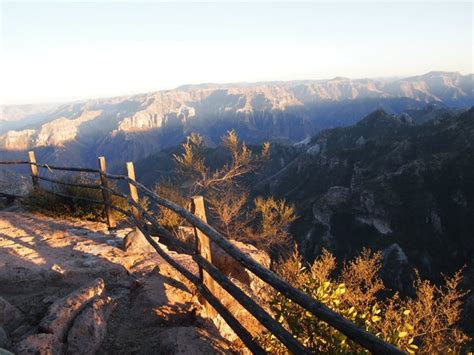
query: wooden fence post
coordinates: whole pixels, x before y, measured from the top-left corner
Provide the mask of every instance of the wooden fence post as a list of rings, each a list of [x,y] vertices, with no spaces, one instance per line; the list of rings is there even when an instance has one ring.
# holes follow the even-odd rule
[[[113,229],[116,228],[116,224],[115,219],[112,213],[112,208],[108,205],[112,204],[110,192],[105,188],[108,188],[108,181],[106,176],[101,173],[105,173],[106,173],[106,164],[105,157],[102,156],[98,158],[100,174],[100,178],[102,187],[103,187],[102,192],[103,199],[106,204],[105,205],[104,209],[107,219],[109,229]]]
[[[136,186],[129,182],[129,188],[130,196],[131,200],[138,204],[139,203],[138,192]],[[135,174],[133,162],[127,162],[126,165],[126,169],[128,178],[133,181],[136,179]],[[134,216],[139,223],[141,221],[141,217],[139,212],[137,208],[133,206],[132,205],[131,210],[131,211]]]
[[[37,190],[39,187],[38,170],[36,164],[36,160],[34,151],[29,151],[28,154],[29,161],[30,165],[32,181],[34,190]]]
[[[212,257],[211,242],[209,238],[201,231],[198,228],[194,227],[195,236],[196,244],[196,253],[200,255],[205,259],[212,264]],[[191,201],[192,205],[192,213],[202,220],[207,223],[207,217],[206,217],[204,200],[202,196],[193,196]],[[213,295],[217,297],[216,292],[216,286],[215,282],[211,276],[199,265],[199,273],[201,282],[206,286]],[[217,315],[217,313],[213,307],[205,300],[205,306],[207,313],[209,317],[213,317]]]

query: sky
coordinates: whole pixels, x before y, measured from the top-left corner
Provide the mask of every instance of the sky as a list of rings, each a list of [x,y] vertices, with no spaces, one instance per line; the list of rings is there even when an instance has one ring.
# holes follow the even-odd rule
[[[88,1],[80,2],[12,2],[0,0],[1,22],[0,53],[0,104],[19,104],[66,101],[140,93],[173,88],[184,84],[313,79],[326,79],[338,76],[354,78],[404,76],[421,74],[434,70],[473,73],[473,6],[471,2],[415,2],[401,1],[394,3],[370,2],[306,2],[302,3],[246,2],[193,3]]]

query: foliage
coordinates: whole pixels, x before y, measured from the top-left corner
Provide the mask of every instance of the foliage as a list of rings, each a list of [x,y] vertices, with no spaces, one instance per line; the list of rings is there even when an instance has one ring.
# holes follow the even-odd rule
[[[224,192],[219,192],[213,191],[206,196],[210,206],[210,211],[215,220],[215,223],[220,231],[227,236],[236,239],[240,239],[240,237],[247,234],[246,232],[249,227],[249,221],[245,214],[247,201],[248,201],[248,192],[235,189],[230,189]]]
[[[174,156],[179,172],[183,177],[187,177],[191,184],[193,192],[197,192],[201,193],[211,189],[218,190],[222,190],[234,186],[238,183],[238,179],[249,173],[254,171],[259,163],[268,158],[270,145],[269,143],[263,143],[261,154],[255,154],[249,149],[245,143],[240,142],[236,133],[232,130],[222,137],[222,144],[229,152],[231,156],[230,162],[217,169],[211,169],[205,162],[204,154],[205,148],[202,137],[198,134],[194,133],[187,137],[187,141],[183,145],[184,153]]]
[[[457,353],[469,339],[456,325],[461,311],[461,298],[467,293],[459,291],[459,285],[462,279],[460,271],[450,278],[445,276],[445,286],[439,287],[417,277],[414,283],[416,297],[401,299],[397,293],[381,301],[379,293],[385,288],[378,274],[381,264],[380,254],[365,250],[357,258],[345,264],[339,277],[330,276],[335,272],[336,264],[335,257],[325,250],[310,268],[303,266],[301,258],[296,251],[290,258],[279,265],[280,274],[294,285],[365,330],[369,331],[409,353]],[[275,292],[270,302],[271,307],[278,321],[291,331],[306,346],[316,353],[366,353],[367,351],[351,341],[347,337],[279,293]],[[271,333],[264,333],[259,339],[269,353],[286,353],[285,349]]]
[[[293,205],[289,205],[283,200],[276,200],[272,197],[266,198],[258,197],[253,202],[254,206],[246,204],[248,197],[248,192],[242,192],[238,194],[228,191],[224,194],[218,194],[218,197],[210,197],[209,202],[211,207],[211,211],[215,218],[215,223],[220,231],[229,238],[252,244],[258,248],[271,253],[271,255],[276,257],[286,255],[289,248],[291,250],[291,240],[290,235],[287,230],[288,225],[297,218],[295,212]]]
[[[177,165],[178,171],[180,174],[194,180],[196,185],[201,181],[206,179],[208,173],[208,169],[204,164],[204,156],[205,148],[202,136],[196,133],[193,133],[187,137],[187,141],[183,145],[184,152],[180,155],[173,155]]]
[[[229,131],[222,139],[222,144],[228,155],[226,161],[213,169],[205,160],[208,151],[201,136],[197,134],[191,134],[183,145],[184,152],[180,155],[173,155],[177,168],[177,177],[173,183],[161,183],[154,189],[162,196],[182,205],[186,204],[194,193],[199,193],[205,197],[209,207],[209,216],[213,224],[219,231],[230,239],[251,243],[260,248],[277,254],[289,248],[290,240],[286,227],[296,218],[294,207],[289,205],[283,200],[266,199],[259,197],[253,201],[249,201],[249,189],[245,184],[245,177],[250,174],[255,173],[269,157],[270,151],[270,143],[264,143],[259,153],[255,153],[244,143],[240,141],[235,131]],[[179,237],[178,227],[183,225],[184,221],[169,211],[160,211],[159,217],[162,224]]]
[[[288,225],[296,219],[295,207],[287,204],[285,200],[276,200],[272,197],[264,199],[264,198],[259,197],[254,200],[255,206],[255,212],[260,220],[260,224],[256,229],[255,234],[259,241],[260,246],[267,250],[283,253],[291,245],[290,240],[290,235],[287,231]]]
[[[157,221],[164,227],[170,231],[175,237],[182,241],[192,245],[193,241],[186,234],[180,233],[180,227],[186,225],[186,220],[174,212],[164,207],[160,207],[157,212],[156,217]],[[181,206],[185,206],[189,205],[190,199],[185,197],[171,182],[164,182],[155,186],[155,192],[162,197]]]
[[[24,202],[31,210],[39,211],[50,216],[62,218],[79,218],[93,221],[106,222],[106,218],[103,205],[84,200],[82,198],[93,200],[103,201],[102,190],[56,184],[48,190],[70,197],[60,196],[56,194],[40,189],[32,191],[27,197]],[[80,184],[95,183],[82,174],[75,177],[63,180],[66,182]],[[126,200],[117,196],[111,196],[112,203],[118,207],[127,210],[128,204]],[[112,212],[117,221],[124,219],[124,215],[114,210]],[[146,208],[146,200],[141,202]],[[115,188],[114,184],[109,184],[111,188]],[[98,184],[100,182],[94,181]]]

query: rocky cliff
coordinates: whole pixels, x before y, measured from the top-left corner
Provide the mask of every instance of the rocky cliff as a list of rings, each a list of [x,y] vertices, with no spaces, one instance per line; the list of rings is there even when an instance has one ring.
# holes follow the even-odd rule
[[[252,84],[211,84],[183,86],[176,89],[140,95],[79,102],[71,104],[39,106],[37,111],[32,107],[23,108],[8,107],[3,109],[0,145],[3,154],[40,147],[39,156],[55,161],[66,152],[78,162],[94,163],[97,155],[107,154],[112,161],[125,155],[134,161],[160,149],[177,144],[190,132],[197,131],[204,135],[209,142],[218,143],[221,135],[229,129],[236,129],[240,136],[248,142],[271,140],[286,142],[296,142],[313,135],[322,129],[353,124],[370,112],[381,107],[390,113],[398,114],[408,109],[418,109],[429,103],[459,107],[474,104],[473,76],[455,73],[432,72],[425,75],[395,80],[355,79],[337,78],[330,80],[258,83]],[[12,124],[17,130],[11,130]]]
[[[257,185],[255,193],[269,194],[285,198],[297,206],[301,218],[293,224],[292,232],[306,258],[310,261],[319,254],[322,248],[327,248],[343,260],[354,256],[364,247],[382,251],[386,265],[392,265],[384,269],[391,287],[402,289],[411,282],[407,271],[415,267],[426,277],[437,279],[441,272],[449,274],[465,265],[468,282],[474,283],[473,257],[474,247],[472,236],[474,212],[474,108],[459,114],[449,114],[441,110],[415,114],[396,117],[379,110],[366,117],[354,126],[323,131],[305,144],[298,146],[300,152],[290,165]],[[416,117],[425,123],[415,125]]]

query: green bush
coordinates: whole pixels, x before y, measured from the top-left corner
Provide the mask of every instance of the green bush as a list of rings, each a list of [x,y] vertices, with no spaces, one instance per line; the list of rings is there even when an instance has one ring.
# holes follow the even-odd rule
[[[345,264],[339,277],[331,277],[336,267],[335,258],[325,250],[310,268],[303,266],[301,259],[296,252],[291,258],[279,265],[278,270],[282,276],[295,286],[360,327],[411,354],[416,353],[430,354],[435,353],[459,353],[469,339],[457,325],[461,313],[462,299],[466,294],[458,289],[462,278],[460,271],[452,277],[445,277],[445,286],[439,287],[417,277],[414,283],[415,297],[402,298],[396,293],[384,298],[380,297],[379,292],[384,290],[384,285],[378,274],[381,264],[380,254],[365,250],[357,258]],[[270,306],[277,320],[294,335],[304,345],[316,353],[344,354],[348,353],[361,354],[368,352],[341,333],[279,293],[275,291],[270,301]],[[258,338],[268,353],[287,353],[286,349],[271,333],[265,332]]]

